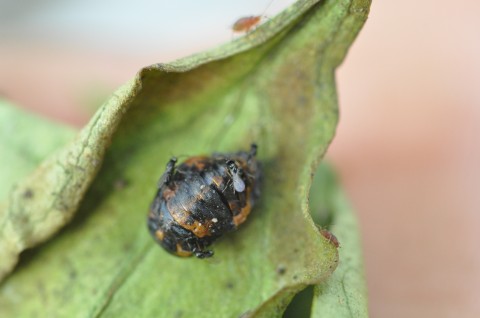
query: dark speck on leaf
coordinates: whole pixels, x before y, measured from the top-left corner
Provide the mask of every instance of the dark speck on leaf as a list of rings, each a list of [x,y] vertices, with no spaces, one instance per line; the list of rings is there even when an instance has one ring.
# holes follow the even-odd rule
[[[276,270],[279,275],[284,275],[286,272],[287,268],[283,265],[279,265]]]
[[[122,178],[119,179],[118,179],[114,182],[114,186],[115,190],[121,190],[127,187],[128,185],[128,181]]]
[[[29,199],[33,198],[34,194],[34,193],[32,189],[26,189],[23,195],[25,197],[23,198]]]
[[[77,272],[75,270],[71,270],[69,273],[69,278],[71,279],[75,279],[77,276]]]
[[[183,311],[177,311],[175,314],[175,318],[179,318],[183,317]]]

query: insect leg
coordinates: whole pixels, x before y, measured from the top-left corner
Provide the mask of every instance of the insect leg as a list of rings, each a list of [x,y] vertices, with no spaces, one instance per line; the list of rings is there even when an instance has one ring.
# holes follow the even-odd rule
[[[211,250],[205,250],[205,245],[198,241],[194,242],[193,243],[190,239],[187,243],[190,249],[197,258],[202,259],[212,257],[214,254],[215,253]]]
[[[177,159],[176,157],[172,157],[169,161],[166,166],[166,170],[165,171],[158,182],[158,188],[162,187],[164,184],[168,185],[172,179],[175,169],[175,165],[177,161]]]
[[[254,158],[256,156],[257,152],[257,148],[258,148],[256,144],[252,142],[251,147],[248,157],[248,162],[250,162],[252,158]]]

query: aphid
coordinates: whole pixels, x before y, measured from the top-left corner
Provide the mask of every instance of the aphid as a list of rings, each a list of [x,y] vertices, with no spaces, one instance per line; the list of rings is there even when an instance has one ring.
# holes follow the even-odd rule
[[[320,233],[328,240],[328,242],[332,244],[337,248],[341,245],[340,244],[336,236],[331,232],[325,229],[319,229]]]
[[[169,252],[178,256],[189,256],[194,255],[199,258],[205,258],[213,256],[213,251],[207,249],[214,241],[225,233],[234,230],[245,221],[259,195],[260,168],[256,158],[257,147],[253,144],[249,152],[241,151],[230,154],[214,154],[210,156],[198,156],[189,158],[176,167],[177,159],[173,156],[166,165],[166,169],[158,184],[156,195],[151,206],[148,218],[148,227],[151,234],[158,243]]]
[[[252,28],[259,24],[262,18],[262,16],[246,16],[248,17],[243,17],[238,19],[232,26],[233,33],[234,32],[241,33],[245,33],[249,32]]]
[[[258,15],[246,16],[238,19],[232,26],[232,31],[238,33],[247,33],[253,28],[260,23],[264,15],[262,14],[263,15]],[[270,6],[273,2],[275,0],[271,0],[263,12],[265,13]]]

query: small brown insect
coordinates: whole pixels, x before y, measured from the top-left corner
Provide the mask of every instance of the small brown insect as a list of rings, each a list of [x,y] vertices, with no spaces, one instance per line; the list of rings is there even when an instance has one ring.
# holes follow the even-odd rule
[[[259,24],[262,18],[261,16],[246,16],[248,17],[243,17],[238,19],[233,25],[232,28],[233,32],[241,33],[245,33],[249,32],[252,28]]]
[[[336,236],[331,232],[325,229],[319,229],[320,233],[332,244],[337,248],[341,245],[340,244]]]
[[[233,32],[240,33],[247,33],[253,28],[259,24],[264,17],[264,13],[267,11],[270,6],[274,1],[275,0],[271,0],[268,4],[266,8],[264,9],[263,14],[259,15],[246,16],[238,19],[232,26],[232,28]]]

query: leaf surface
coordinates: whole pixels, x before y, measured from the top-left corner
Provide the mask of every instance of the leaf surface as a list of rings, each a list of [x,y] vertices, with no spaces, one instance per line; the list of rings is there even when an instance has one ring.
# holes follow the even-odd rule
[[[18,238],[23,235],[21,230],[29,228],[30,223],[29,218],[22,213],[12,213],[6,207],[6,203],[18,186],[23,190],[16,190],[22,200],[27,201],[34,200],[35,194],[32,187],[27,184],[23,188],[18,182],[34,171],[37,166],[50,154],[63,146],[73,138],[75,131],[65,126],[51,122],[21,110],[4,100],[0,98],[0,279],[10,271],[17,261],[19,252],[24,249],[18,243]]]
[[[324,227],[334,234],[340,244],[339,253],[339,263],[335,271],[328,280],[322,282],[314,287],[311,312],[311,317],[324,317],[328,318],[347,317],[368,317],[367,293],[364,270],[361,242],[357,220],[342,191],[331,169],[326,165],[322,164],[313,181],[311,192],[311,199],[312,217],[320,224],[329,225]]]
[[[169,65],[159,64],[142,69],[134,80],[124,85],[98,112],[72,143],[50,157],[13,192],[7,202],[8,214],[29,216],[27,230],[17,223],[19,251],[43,241],[76,215],[72,223],[55,238],[24,257],[21,265],[0,287],[0,313],[10,316],[34,316],[199,317],[277,316],[281,314],[293,295],[308,284],[316,284],[325,280],[337,266],[338,251],[321,235],[310,217],[307,200],[313,172],[333,137],[338,117],[334,72],[367,16],[369,1],[344,1],[299,1],[278,16],[242,38],[215,50],[183,59]],[[253,141],[259,145],[259,157],[265,167],[261,198],[247,222],[238,231],[227,235],[214,244],[215,258],[208,260],[174,258],[154,244],[146,229],[146,216],[157,182],[169,157],[235,151],[248,148]],[[27,187],[34,187],[35,201],[28,204],[21,195]]]

